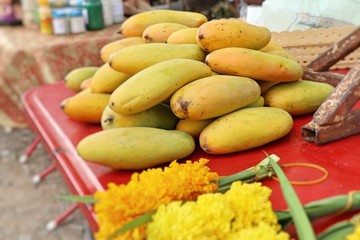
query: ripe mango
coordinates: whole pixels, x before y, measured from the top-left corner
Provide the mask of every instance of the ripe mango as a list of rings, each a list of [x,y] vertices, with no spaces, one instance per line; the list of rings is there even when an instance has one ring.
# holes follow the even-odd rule
[[[167,41],[167,43],[172,44],[197,44],[196,40],[196,36],[198,28],[185,28],[172,33],[168,38]]]
[[[247,108],[252,107],[263,107],[265,102],[264,98],[265,97],[261,96],[259,98],[252,103],[246,106]]]
[[[172,130],[174,130],[179,119],[174,115],[169,106],[161,103],[153,107],[138,113],[130,115],[119,114],[115,112],[108,105],[105,109],[102,115],[101,125],[104,130],[112,128],[129,127],[151,127]]]
[[[227,19],[215,19],[207,22],[201,25],[198,29],[196,36],[196,40],[200,47],[207,52],[211,52],[218,49],[230,47],[239,47],[253,49],[258,50],[266,46],[269,42],[271,38],[271,33],[268,28],[264,27],[256,26],[245,22],[240,19],[231,18]]]
[[[281,56],[289,59],[297,61],[296,60],[296,58],[289,52],[285,49],[278,43],[273,39],[270,39],[269,43],[264,47],[261,49],[260,50],[260,51],[275,55]]]
[[[196,139],[199,137],[201,132],[209,123],[213,121],[213,119],[198,120],[184,119],[180,119],[177,124],[175,129],[181,131],[185,132],[189,134],[194,138]]]
[[[205,63],[190,59],[172,59],[170,60],[162,61],[145,69],[134,75],[116,89],[111,95],[110,102],[110,106],[115,112],[126,115],[129,114],[134,114],[150,108],[166,100],[178,89],[190,82],[205,77],[210,76],[212,73],[209,67]]]
[[[106,106],[109,104],[110,94],[95,93],[91,93],[90,88],[80,92],[73,96],[67,98],[62,101],[60,106],[64,113],[66,115],[70,118],[81,122],[96,123],[100,123],[102,114]]]
[[[170,102],[170,106],[175,115],[181,119],[188,118],[194,120],[199,120],[208,119],[220,116],[241,108],[246,106],[252,103],[260,97],[260,87],[255,81],[249,78],[226,75],[213,75],[208,77],[202,78],[187,84],[175,92],[172,96]]]
[[[111,93],[119,86],[123,83],[129,78],[131,77],[131,75],[123,72],[116,71],[110,67],[109,63],[105,63],[98,69],[92,78],[91,83],[91,92],[96,93]]]
[[[111,54],[112,54],[125,48],[130,46],[140,44],[144,44],[146,43],[142,37],[140,36],[138,37],[132,37],[124,38],[110,42],[103,46],[100,50],[100,57],[104,63],[108,62],[110,58]]]
[[[149,26],[158,23],[177,23],[185,25],[189,27],[198,27],[202,24],[208,21],[206,16],[200,13],[187,11],[167,10],[152,10],[133,15],[123,22],[120,27],[119,33],[123,34],[126,37],[142,36],[143,32]]]
[[[165,60],[174,59],[191,59],[200,61],[204,62],[206,54],[197,44],[178,44],[156,43],[150,44],[144,44],[132,46],[126,48],[113,54],[110,59],[110,65],[114,70],[130,74],[134,74],[150,66]]]
[[[257,80],[281,82],[288,82],[298,80],[303,76],[303,70],[301,66],[298,62],[279,56],[255,50],[235,47],[230,47],[213,51],[207,55],[205,61],[213,71],[223,74],[233,75],[247,77]]]
[[[118,128],[103,130],[87,136],[80,141],[77,146],[78,154],[86,161],[107,166],[114,169],[129,170],[138,170],[152,167],[178,159],[184,158],[190,155],[195,149],[195,141],[190,135],[184,132],[175,130],[166,130],[157,128],[143,127],[126,127],[122,128]]]
[[[181,29],[183,29],[188,28],[188,27],[182,24],[174,23],[170,23],[166,22],[168,23],[159,23],[151,25],[145,29],[142,36],[145,42],[150,43],[166,43],[168,38],[172,33]]]
[[[212,154],[225,154],[238,152],[258,147],[281,138],[288,134],[291,130],[293,125],[293,120],[290,114],[283,109],[272,107],[254,107],[252,108],[244,108],[225,115],[218,118],[205,127],[201,133],[199,139],[200,147],[206,152]]]
[[[298,81],[286,83],[281,83],[276,85],[272,87],[264,94],[265,104],[272,107],[276,107],[284,109],[288,112],[293,116],[303,115],[315,112],[318,108],[323,102],[333,91],[334,87],[329,84],[305,80],[298,80]]]

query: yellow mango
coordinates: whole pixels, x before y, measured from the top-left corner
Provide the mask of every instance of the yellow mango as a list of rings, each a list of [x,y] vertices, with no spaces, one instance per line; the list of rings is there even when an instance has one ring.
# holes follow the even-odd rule
[[[270,41],[264,48],[260,49],[260,51],[275,55],[281,56],[289,59],[297,61],[296,60],[296,58],[289,52],[285,49],[278,43],[273,39],[270,39]]]
[[[172,96],[170,102],[171,108],[175,115],[181,119],[188,118],[194,120],[199,120],[208,119],[220,116],[241,108],[246,106],[252,103],[260,97],[260,87],[255,81],[249,78],[226,75],[215,75],[203,78],[202,78],[187,84],[175,92]]]
[[[229,19],[215,19],[207,22],[201,25],[198,29],[196,36],[196,40],[200,47],[207,52],[211,52],[220,49],[230,47],[239,47],[253,49],[258,50],[266,46],[269,42],[271,38],[271,33],[268,28],[264,27],[256,26],[245,22],[240,19],[231,18]]]
[[[148,109],[141,112],[130,115],[125,115],[114,112],[108,105],[103,112],[102,116],[101,125],[103,129],[117,128],[124,127],[151,127],[172,130],[174,130],[179,119],[174,115],[169,106],[161,103],[153,107]]]
[[[159,23],[151,25],[145,29],[142,36],[145,42],[150,43],[166,43],[169,36],[176,31],[177,31],[181,29],[189,28],[188,27],[182,24],[174,23]]]
[[[67,98],[62,101],[60,106],[64,113],[66,115],[70,118],[81,122],[96,123],[100,123],[102,114],[106,106],[109,104],[110,94],[91,93],[89,89],[80,92],[73,96]]]
[[[132,76],[125,82],[118,87],[111,95],[110,102],[110,106],[115,112],[126,115],[127,114],[134,114],[150,108],[166,100],[178,89],[190,82],[200,78],[210,76],[212,72],[206,64],[202,62],[190,59],[170,59],[172,60],[163,61],[149,67]]]
[[[281,108],[288,112],[293,116],[303,115],[315,112],[318,108],[323,102],[333,91],[334,87],[329,84],[305,80],[298,80],[298,81],[286,83],[281,83],[276,85],[272,87],[264,94],[265,104],[269,106]]]
[[[214,120],[213,119],[197,120],[185,119],[180,119],[177,124],[175,129],[181,131],[185,132],[191,135],[192,137],[197,139],[200,135],[201,131],[211,122]]]
[[[104,63],[108,62],[110,58],[111,54],[112,54],[125,48],[133,45],[144,44],[146,43],[142,37],[140,36],[138,37],[132,37],[124,38],[110,42],[103,46],[100,50],[100,57]]]
[[[177,23],[185,25],[189,27],[198,27],[202,24],[208,21],[206,16],[200,13],[187,11],[167,10],[152,10],[137,14],[132,16],[127,19],[121,24],[119,33],[123,34],[126,37],[142,36],[145,29],[149,26],[158,23]]]
[[[113,169],[128,170],[137,170],[144,169],[187,157],[195,150],[195,143],[193,138],[188,134],[184,132],[175,130],[166,130],[157,128],[143,127],[125,127],[123,128],[118,128],[103,130],[87,136],[80,141],[77,146],[78,154],[86,161],[107,166]]]
[[[196,40],[196,36],[198,28],[185,28],[172,33],[168,38],[167,41],[167,43],[172,44],[197,44]]]
[[[178,44],[156,43],[146,44],[131,46],[115,53],[114,53],[110,59],[110,65],[114,70],[130,74],[134,74],[150,66],[165,60],[174,59],[191,59],[200,61],[204,62],[206,54],[197,44]]]
[[[217,50],[210,53],[206,56],[205,62],[209,65],[212,70],[221,74],[226,74],[247,77],[257,80],[281,82],[288,82],[298,80],[303,76],[303,70],[301,66],[298,62],[282,57],[255,50],[243,48],[230,47]]]
[[[283,109],[271,107],[254,107],[250,108],[244,108],[225,115],[218,118],[205,127],[201,133],[199,139],[200,147],[206,152],[210,154],[225,154],[238,152],[258,147],[282,138],[291,131],[293,124],[293,120],[290,114]]]
[[[123,83],[129,78],[131,77],[131,75],[123,72],[116,71],[110,67],[109,63],[105,63],[99,68],[92,78],[91,83],[91,92],[96,93],[111,93],[119,86]]]
[[[261,96],[259,98],[252,103],[246,106],[247,108],[252,107],[263,107],[265,102],[264,98],[265,97]]]

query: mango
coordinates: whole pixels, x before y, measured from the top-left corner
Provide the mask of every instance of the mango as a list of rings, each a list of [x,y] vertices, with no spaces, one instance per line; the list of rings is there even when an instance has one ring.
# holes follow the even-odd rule
[[[69,97],[65,99],[61,102],[60,106],[65,115],[74,120],[82,122],[95,123],[100,123],[102,114],[106,106],[109,104],[110,94],[95,93],[91,93],[90,88],[82,91],[73,96]]]
[[[264,27],[256,26],[245,22],[240,19],[231,18],[229,19],[215,19],[207,22],[201,25],[198,29],[196,37],[196,41],[202,49],[208,52],[214,51],[218,49],[230,47],[239,47],[253,49],[258,50],[266,46],[269,42],[271,38],[271,33],[268,28]]]
[[[247,108],[252,107],[263,107],[265,102],[264,98],[265,97],[261,96],[259,98],[252,103],[246,106]]]
[[[172,33],[168,38],[167,41],[167,43],[172,44],[197,44],[196,40],[196,36],[198,28],[185,28]]]
[[[153,107],[138,113],[130,115],[125,115],[114,112],[108,105],[103,112],[102,117],[101,123],[102,129],[118,128],[123,127],[151,127],[172,130],[174,130],[179,119],[174,115],[169,106],[161,103]]]
[[[96,93],[111,93],[119,86],[123,83],[129,78],[131,77],[131,75],[123,72],[116,71],[110,67],[109,63],[105,63],[98,69],[92,78],[90,88],[91,88],[91,92]]]
[[[166,130],[157,128],[143,127],[124,127],[104,130],[91,134],[81,140],[77,145],[77,153],[86,161],[107,166],[113,169],[126,170],[137,170],[144,169],[187,157],[195,150],[195,141],[190,135],[184,132],[175,130]]]
[[[185,132],[189,134],[194,138],[196,139],[199,137],[201,132],[209,123],[213,121],[213,119],[198,120],[184,119],[180,119],[177,124],[175,129],[181,131]]]
[[[120,26],[119,32],[126,37],[142,36],[145,29],[149,26],[158,23],[177,23],[185,25],[189,27],[198,27],[202,24],[208,21],[207,17],[200,13],[187,11],[167,10],[162,10],[156,9],[158,10],[153,10],[140,13],[132,16],[125,20]]]
[[[145,110],[165,101],[177,90],[188,83],[204,77],[210,76],[212,72],[208,66],[204,63],[199,61],[188,59],[170,59],[172,60],[163,61],[149,67],[132,76],[125,82],[118,87],[111,95],[110,102],[109,101],[110,106],[115,112],[126,115],[129,114],[134,114]]]
[[[197,44],[178,44],[156,43],[150,44],[144,44],[132,46],[126,48],[113,54],[109,61],[111,66],[114,70],[130,74],[134,74],[150,66],[165,60],[174,59],[191,59],[200,61],[204,62],[206,54]]]
[[[329,84],[325,83],[316,82],[307,80],[298,80],[298,81],[286,83],[281,83],[276,85],[272,87],[264,94],[265,104],[269,106],[274,107],[282,108],[293,116],[296,116],[308,114],[315,112],[323,102],[333,91],[334,87]]]
[[[213,71],[223,74],[233,75],[247,77],[257,80],[280,82],[287,82],[299,80],[303,74],[303,70],[301,66],[298,62],[279,56],[255,50],[236,47],[230,47],[213,51],[207,55],[205,61]]]
[[[210,154],[226,154],[233,153],[255,148],[277,140],[285,136],[291,131],[293,124],[293,120],[290,114],[283,109],[272,107],[254,107],[252,108],[244,108],[225,115],[218,118],[205,127],[201,133],[199,139],[200,147],[206,152]]]
[[[98,69],[98,67],[94,66],[88,66],[84,67],[80,67],[73,69],[65,75],[64,81],[66,87],[76,93],[82,91],[81,86],[82,82],[92,77]]]
[[[151,25],[145,29],[142,36],[145,42],[150,43],[166,43],[169,36],[176,31],[183,29],[188,28],[188,27],[182,24],[174,23],[170,23],[166,22],[168,23],[159,23]]]
[[[170,106],[175,115],[181,119],[187,118],[194,120],[201,120],[208,119],[220,116],[241,108],[246,106],[252,103],[260,97],[260,87],[255,81],[249,78],[226,75],[213,75],[208,77],[202,78],[187,84],[175,92],[172,96],[170,102]]]
[[[100,50],[100,57],[104,63],[108,62],[110,58],[111,54],[112,54],[125,48],[133,45],[144,44],[146,43],[142,37],[141,36],[139,37],[132,37],[124,38],[117,40],[111,42],[104,45]]]

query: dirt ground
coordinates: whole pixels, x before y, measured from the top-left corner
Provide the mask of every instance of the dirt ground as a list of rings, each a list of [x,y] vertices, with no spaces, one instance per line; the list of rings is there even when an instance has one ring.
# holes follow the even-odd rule
[[[19,159],[34,139],[34,133],[29,129],[7,129],[0,126],[0,191],[0,240],[57,240],[61,239],[68,240],[89,240],[93,239],[91,232],[79,208],[75,212],[53,231],[49,231],[45,228],[48,222],[55,219],[64,211],[69,208],[72,204],[55,198],[59,195],[70,194],[59,172],[54,171],[38,184],[33,183],[33,177],[52,164],[52,160],[48,155],[46,151],[40,143],[31,156],[25,163],[21,163]]]

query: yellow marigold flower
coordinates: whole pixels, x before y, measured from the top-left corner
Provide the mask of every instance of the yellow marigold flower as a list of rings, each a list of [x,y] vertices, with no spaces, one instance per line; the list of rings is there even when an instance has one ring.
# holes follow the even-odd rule
[[[360,223],[357,223],[355,228],[354,232],[347,236],[346,239],[347,240],[360,240]]]
[[[263,186],[260,182],[256,182],[249,184],[243,184],[239,181],[232,184],[230,190],[225,193],[225,195],[230,204],[232,209],[236,212],[237,216],[236,220],[233,222],[233,226],[234,230],[245,228],[253,227],[258,225],[258,223],[263,222],[273,226],[278,230],[282,227],[278,223],[277,218],[275,214],[272,209],[272,205],[269,199],[272,192],[270,188]]]
[[[223,239],[231,232],[231,222],[235,215],[224,202],[222,194],[204,194],[206,195],[199,196],[197,201],[190,201],[183,203],[178,200],[167,205],[162,205],[153,216],[153,221],[148,224],[147,231],[147,240],[161,240],[184,239]]]
[[[239,231],[230,236],[227,240],[251,239],[258,240],[289,240],[291,236],[287,233],[282,231],[281,232],[277,232],[274,228],[269,225],[265,223],[261,222],[258,226],[244,229],[242,229]]]
[[[210,172],[209,168],[205,166],[208,160],[203,158],[196,162],[186,161],[186,163],[180,164],[174,161],[167,167],[163,169],[159,168],[148,169],[140,173],[134,173],[131,177],[130,181],[126,184],[117,185],[113,183],[108,184],[108,189],[104,192],[99,192],[95,193],[94,197],[97,201],[94,207],[95,212],[98,218],[99,232],[95,234],[96,239],[105,239],[111,234],[122,227],[126,223],[135,218],[147,212],[157,209],[160,205],[169,203],[175,200],[195,200],[197,196],[202,194],[216,191],[218,188],[217,182],[219,178],[218,174],[214,172]],[[145,227],[140,227],[119,236],[115,239],[145,239]]]
[[[197,201],[190,201],[183,203],[179,202],[175,202],[159,207],[153,217],[153,221],[148,224],[147,231],[147,240],[154,240],[195,239],[250,239],[265,240],[269,239],[280,240],[290,239],[287,233],[278,233],[280,226],[278,225],[276,215],[273,213],[269,199],[271,192],[269,188],[261,186],[261,183],[243,184],[240,182],[234,182],[229,190],[225,194],[215,193],[204,194],[198,197]],[[269,233],[265,238],[257,238],[265,233]],[[248,236],[243,238],[236,238],[236,236]]]

